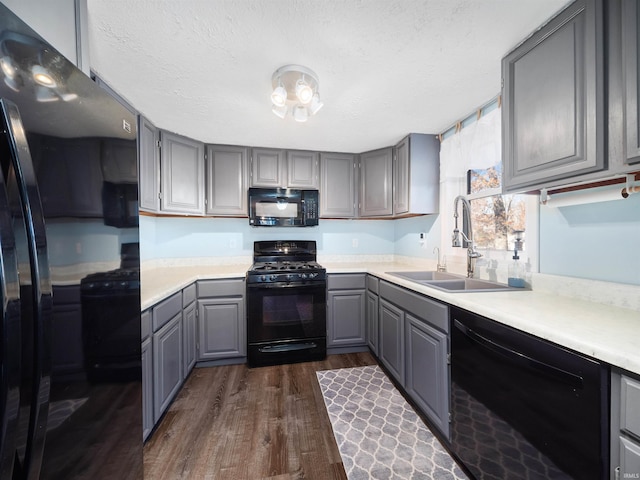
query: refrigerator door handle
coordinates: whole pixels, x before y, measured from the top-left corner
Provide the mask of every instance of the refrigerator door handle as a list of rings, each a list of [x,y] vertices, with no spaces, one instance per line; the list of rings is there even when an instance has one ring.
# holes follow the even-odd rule
[[[19,418],[21,367],[21,335],[20,312],[20,295],[15,237],[4,175],[0,169],[0,300],[1,304],[0,333],[0,360],[3,367],[0,372],[0,479],[12,478]]]
[[[51,332],[52,310],[52,292],[47,251],[46,232],[43,210],[33,163],[19,111],[14,103],[5,99],[0,99],[0,105],[7,131],[12,160],[11,165],[13,169],[26,229],[27,245],[29,256],[32,299],[21,298],[22,302],[31,302],[33,310],[34,356],[34,366],[29,429],[23,468],[28,479],[38,479],[43,454],[49,403],[51,367]]]

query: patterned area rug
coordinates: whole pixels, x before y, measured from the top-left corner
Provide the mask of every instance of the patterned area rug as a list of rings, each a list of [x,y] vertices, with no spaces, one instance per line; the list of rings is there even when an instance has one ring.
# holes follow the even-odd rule
[[[368,366],[316,372],[347,476],[349,480],[388,479],[463,479],[467,478],[437,439],[412,409],[378,366]]]

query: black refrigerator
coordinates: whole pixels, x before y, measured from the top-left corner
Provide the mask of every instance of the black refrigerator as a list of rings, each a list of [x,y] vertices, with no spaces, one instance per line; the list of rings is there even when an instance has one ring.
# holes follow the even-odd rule
[[[142,394],[141,383],[139,245],[137,194],[137,147],[135,114],[108,94],[0,3],[0,301],[2,308],[0,339],[0,480],[47,479],[142,479]]]

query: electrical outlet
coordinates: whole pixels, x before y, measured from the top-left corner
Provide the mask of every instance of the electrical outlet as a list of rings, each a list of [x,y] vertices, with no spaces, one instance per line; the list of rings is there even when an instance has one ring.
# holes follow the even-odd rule
[[[426,247],[427,234],[425,232],[421,232],[417,235],[419,235],[419,243],[423,248],[427,248]]]
[[[359,245],[359,240],[357,238],[353,238],[355,239],[352,239],[352,246],[353,248],[357,248]]]

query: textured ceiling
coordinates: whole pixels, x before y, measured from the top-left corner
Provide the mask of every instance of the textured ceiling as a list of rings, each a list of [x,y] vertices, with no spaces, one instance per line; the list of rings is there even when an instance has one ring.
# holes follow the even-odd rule
[[[210,143],[336,151],[357,153],[394,144],[409,132],[439,133],[500,93],[501,57],[569,2],[565,0],[145,0],[88,0],[91,68],[158,127]],[[318,74],[324,108],[305,124],[296,123],[291,117],[281,120],[270,111],[271,74],[280,66],[293,63],[306,66]]]

